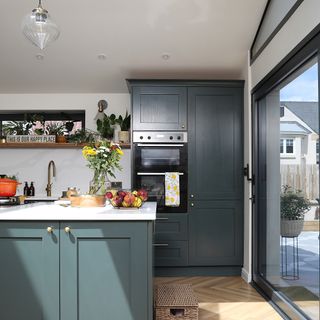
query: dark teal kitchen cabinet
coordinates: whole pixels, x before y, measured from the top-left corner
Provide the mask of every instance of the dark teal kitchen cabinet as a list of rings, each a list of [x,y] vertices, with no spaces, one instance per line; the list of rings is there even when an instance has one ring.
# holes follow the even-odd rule
[[[145,320],[152,319],[152,280],[151,267],[152,261],[150,236],[152,232],[152,223],[140,222],[132,222],[128,223],[118,222],[81,223],[71,222],[62,222],[61,228],[61,320],[99,320],[103,319],[122,320]],[[69,233],[65,231],[66,227],[70,229]]]
[[[152,320],[152,222],[144,221],[70,222],[0,222],[0,250],[1,254],[0,281],[0,319],[13,320],[99,320],[103,319],[122,320]]]
[[[188,135],[189,143],[188,147],[189,187],[189,266],[242,265],[243,217],[243,142],[242,136],[243,82],[238,82],[230,82],[224,86],[196,87],[188,89]]]
[[[59,223],[33,222],[0,222],[0,252],[1,256],[0,269],[0,319],[7,320],[24,320],[28,319],[37,320],[55,320],[59,319]],[[48,227],[53,228],[54,232],[47,232]]]
[[[153,86],[149,84],[141,85],[135,85],[135,83],[131,83],[132,87],[132,103],[133,125],[133,130],[177,130],[182,131],[187,129],[187,90],[185,87],[173,86]]]

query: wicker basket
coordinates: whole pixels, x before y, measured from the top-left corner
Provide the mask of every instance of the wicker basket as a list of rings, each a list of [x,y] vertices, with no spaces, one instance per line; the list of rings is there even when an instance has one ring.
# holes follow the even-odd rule
[[[198,320],[198,303],[193,291],[191,285],[187,284],[161,284],[155,287],[154,298],[155,316],[155,320]]]

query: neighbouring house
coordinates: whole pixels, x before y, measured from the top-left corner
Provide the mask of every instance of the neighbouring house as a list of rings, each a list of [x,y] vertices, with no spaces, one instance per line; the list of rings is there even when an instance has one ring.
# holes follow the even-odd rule
[[[281,164],[295,164],[300,165],[304,162],[307,164],[314,164],[318,163],[319,151],[318,135],[319,125],[317,121],[318,117],[318,102],[306,102],[284,101],[281,102],[280,119],[280,150]]]
[[[319,174],[317,165],[319,162],[319,145],[318,132],[319,128],[318,119],[318,102],[308,102],[286,101],[282,101],[280,109],[280,153],[281,175],[281,185],[290,185],[297,189],[301,190],[306,194],[309,199],[315,199],[319,196],[318,187]]]

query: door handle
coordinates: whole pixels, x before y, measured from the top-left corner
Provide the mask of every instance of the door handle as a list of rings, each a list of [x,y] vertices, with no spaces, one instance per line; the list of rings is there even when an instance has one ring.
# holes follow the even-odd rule
[[[49,233],[53,233],[54,227],[50,226],[47,227],[47,232]]]

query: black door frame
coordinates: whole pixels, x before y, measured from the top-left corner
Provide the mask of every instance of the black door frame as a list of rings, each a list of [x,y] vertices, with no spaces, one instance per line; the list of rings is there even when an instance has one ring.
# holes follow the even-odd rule
[[[259,128],[257,107],[258,101],[264,97],[291,75],[311,59],[317,56],[318,64],[318,95],[320,98],[320,23],[316,28],[287,55],[259,84],[254,87],[251,93],[252,95],[252,160],[254,179],[255,183],[259,181],[259,170],[258,166],[259,162],[258,154],[259,146],[257,137],[263,128]],[[252,248],[253,258],[252,262],[253,278],[253,284],[271,301],[275,303],[276,307],[291,319],[310,319],[303,311],[299,309],[288,299],[282,294],[276,291],[271,284],[260,275],[258,271],[259,261],[259,254],[260,250],[264,250],[263,244],[259,243],[259,219],[265,219],[265,212],[259,210],[259,202],[256,201],[252,207]],[[259,189],[259,185],[256,183],[252,185],[252,193],[254,198],[258,201]]]

